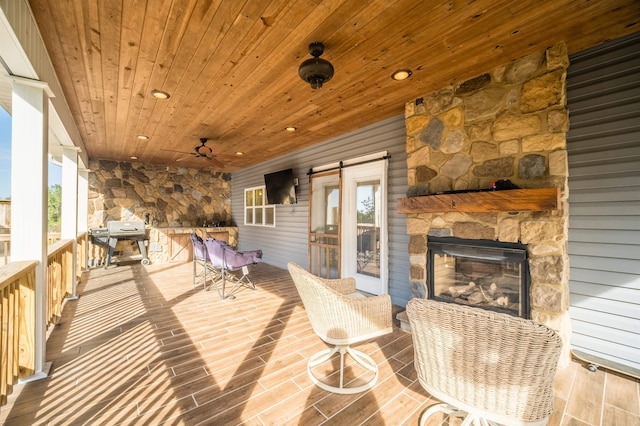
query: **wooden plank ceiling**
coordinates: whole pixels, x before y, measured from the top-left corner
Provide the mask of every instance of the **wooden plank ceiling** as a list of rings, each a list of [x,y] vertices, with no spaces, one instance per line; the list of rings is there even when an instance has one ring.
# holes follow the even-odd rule
[[[403,113],[405,103],[446,85],[457,83],[563,40],[571,53],[639,30],[640,3],[636,0],[468,0],[464,1],[376,0],[30,0],[30,4],[91,159],[129,160],[132,155],[147,163],[201,167],[234,171]],[[336,68],[334,78],[316,91],[297,76],[298,65],[309,57],[308,45],[316,40],[325,43],[324,58]],[[207,138],[219,162],[190,156],[201,138]],[[404,68],[412,69],[414,75],[402,82],[391,80],[391,72]],[[171,94],[168,100],[157,100],[149,94],[154,88]],[[284,132],[285,126],[296,126],[297,132]],[[149,135],[148,141],[138,140],[137,135]],[[245,152],[243,156],[232,155],[237,151]]]

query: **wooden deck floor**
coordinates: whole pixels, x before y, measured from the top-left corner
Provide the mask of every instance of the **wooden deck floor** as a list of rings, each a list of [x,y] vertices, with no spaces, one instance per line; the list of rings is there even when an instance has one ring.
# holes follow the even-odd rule
[[[355,395],[330,394],[313,385],[305,374],[308,357],[325,346],[313,333],[287,271],[264,264],[254,266],[251,275],[258,290],[243,289],[234,300],[220,300],[217,293],[192,287],[192,269],[189,263],[177,265],[123,265],[106,269],[95,269],[88,273],[79,287],[79,299],[66,304],[61,322],[52,331],[47,344],[47,360],[53,364],[48,379],[19,386],[0,412],[0,423],[7,425],[80,425],[127,424],[287,425],[386,425],[417,424],[420,411],[434,403],[416,381],[410,335],[400,330],[359,346],[379,363],[380,373],[378,384],[370,391]],[[550,425],[640,425],[639,381],[601,371],[591,373],[577,363],[557,373],[555,386],[556,402]],[[440,424],[438,418],[428,424]]]

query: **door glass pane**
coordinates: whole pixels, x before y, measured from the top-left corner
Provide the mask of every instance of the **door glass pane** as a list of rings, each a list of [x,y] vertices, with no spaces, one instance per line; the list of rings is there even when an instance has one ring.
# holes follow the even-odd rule
[[[381,202],[381,193],[380,180],[373,180],[357,183],[356,204],[357,202],[357,238],[356,269],[358,273],[375,277],[380,277],[380,242]]]
[[[334,234],[338,232],[338,225],[339,191],[339,187],[336,185],[332,185],[324,187],[325,193],[325,201],[326,205],[325,220],[325,232],[328,233]]]
[[[309,268],[312,273],[327,278],[338,278],[340,273],[340,255],[339,228],[340,212],[339,173],[312,177],[311,210],[311,231],[309,237],[310,263]]]

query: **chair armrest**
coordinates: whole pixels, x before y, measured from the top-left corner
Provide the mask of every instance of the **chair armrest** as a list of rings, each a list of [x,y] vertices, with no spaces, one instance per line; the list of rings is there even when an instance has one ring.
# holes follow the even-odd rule
[[[254,259],[255,255],[252,253],[247,253],[247,254],[233,250],[228,246],[224,248],[224,254],[225,268],[232,270],[238,269],[245,266],[255,263]]]
[[[247,251],[237,252],[246,257],[250,257],[251,258],[253,263],[258,263],[262,261],[263,254],[262,250],[249,250]]]

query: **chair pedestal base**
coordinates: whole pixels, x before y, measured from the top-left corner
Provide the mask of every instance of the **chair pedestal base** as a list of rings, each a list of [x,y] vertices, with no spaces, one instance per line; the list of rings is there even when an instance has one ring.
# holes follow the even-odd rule
[[[471,425],[476,426],[500,426],[504,425],[523,426],[543,426],[547,424],[548,418],[538,421],[533,421],[529,422],[525,421],[511,420],[505,417],[506,422],[500,423],[485,418],[485,416],[489,416],[489,413],[480,411],[481,412],[469,412],[447,403],[440,403],[433,405],[424,410],[420,417],[419,425],[423,426],[428,418],[435,413],[439,411],[448,416],[460,417],[464,419],[460,426],[467,426]]]
[[[497,425],[493,422],[489,423],[484,419],[472,415],[468,415],[468,413],[459,409],[458,408],[446,403],[439,403],[427,408],[420,416],[420,426],[424,426],[425,422],[430,416],[439,411],[444,413],[446,416],[463,417],[464,420],[460,426],[467,426],[469,425],[480,426]]]
[[[365,391],[373,387],[377,381],[378,377],[378,369],[377,365],[373,359],[367,355],[361,352],[351,348],[347,345],[336,345],[335,347],[320,351],[311,357],[308,362],[307,369],[308,374],[313,383],[321,388],[330,392],[341,394],[352,394]],[[344,358],[345,354],[349,354],[357,363],[365,369],[374,373],[373,378],[363,385],[351,387],[344,387]],[[330,385],[316,377],[313,373],[312,368],[317,366],[331,359],[335,353],[340,353],[340,382],[339,386],[334,386]]]

